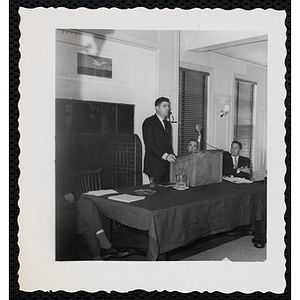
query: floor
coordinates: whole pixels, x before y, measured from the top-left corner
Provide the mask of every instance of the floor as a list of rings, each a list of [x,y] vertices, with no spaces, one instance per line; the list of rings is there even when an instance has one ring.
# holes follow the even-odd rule
[[[229,242],[241,237],[246,231],[237,231],[234,233],[223,233],[199,239],[186,246],[176,249],[172,251],[168,254],[166,259],[170,261],[178,261],[194,255],[201,252],[211,249]],[[128,247],[134,249],[135,254],[117,260],[126,261],[146,261],[146,253],[142,250],[147,249],[148,239],[147,233],[139,230],[123,226],[123,231],[125,239],[126,247],[123,243],[121,237],[117,232],[113,232],[112,237],[112,243],[115,248],[121,249],[125,249]],[[87,247],[83,239],[81,239],[76,251],[74,259],[77,260],[90,260],[91,256]]]

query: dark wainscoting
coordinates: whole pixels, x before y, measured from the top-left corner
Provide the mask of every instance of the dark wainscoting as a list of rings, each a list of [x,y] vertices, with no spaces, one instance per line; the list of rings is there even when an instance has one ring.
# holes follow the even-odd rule
[[[138,185],[142,184],[142,149],[141,142],[138,136],[134,134],[112,134],[90,133],[84,133],[80,134],[60,134],[56,136],[56,159],[55,163],[56,169],[56,185],[57,189],[63,192],[72,191],[72,187],[68,172],[72,172],[83,169],[91,169],[102,168],[101,179],[102,188],[108,188],[130,186]]]

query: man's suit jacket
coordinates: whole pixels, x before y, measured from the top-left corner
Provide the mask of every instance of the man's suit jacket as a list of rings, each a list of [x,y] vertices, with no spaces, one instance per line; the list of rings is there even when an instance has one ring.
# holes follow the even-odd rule
[[[166,128],[165,130],[163,126],[156,114],[145,120],[142,127],[145,146],[144,171],[149,177],[155,177],[157,182],[169,182],[169,162],[162,159],[163,154],[166,153],[173,154],[173,150],[171,140],[172,132],[172,128],[170,122],[166,121],[164,123]]]
[[[248,179],[251,177],[250,174],[243,172],[237,173],[237,171],[234,167],[231,155],[230,153],[226,151],[226,152],[223,153],[223,175],[227,176],[234,175],[232,176],[243,177]],[[238,163],[238,168],[245,167],[251,168],[250,167],[250,159],[246,157],[242,156],[239,156]]]

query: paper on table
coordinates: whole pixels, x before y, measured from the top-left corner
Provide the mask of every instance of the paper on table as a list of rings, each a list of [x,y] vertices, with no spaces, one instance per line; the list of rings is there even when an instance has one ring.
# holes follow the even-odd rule
[[[163,183],[161,184],[157,184],[157,186],[166,187],[174,187],[175,185],[175,183]]]
[[[226,257],[221,261],[231,262],[231,260]]]
[[[108,189],[106,190],[98,190],[90,191],[85,193],[83,193],[87,195],[100,196],[111,194],[117,194],[118,192],[112,189]]]
[[[239,177],[230,177],[224,176],[223,179],[230,182],[238,184],[244,183],[249,184],[253,183],[253,181],[243,178]]]
[[[121,195],[112,196],[108,197],[108,199],[113,200],[129,203],[131,202],[145,199],[145,196],[137,196],[125,194],[119,194]]]

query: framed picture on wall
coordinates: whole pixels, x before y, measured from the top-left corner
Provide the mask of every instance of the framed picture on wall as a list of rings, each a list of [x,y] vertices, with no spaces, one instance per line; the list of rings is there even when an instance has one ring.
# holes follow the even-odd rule
[[[80,74],[92,76],[108,78],[112,78],[112,60],[111,58],[107,58],[90,55],[81,53],[77,53],[77,73]]]

